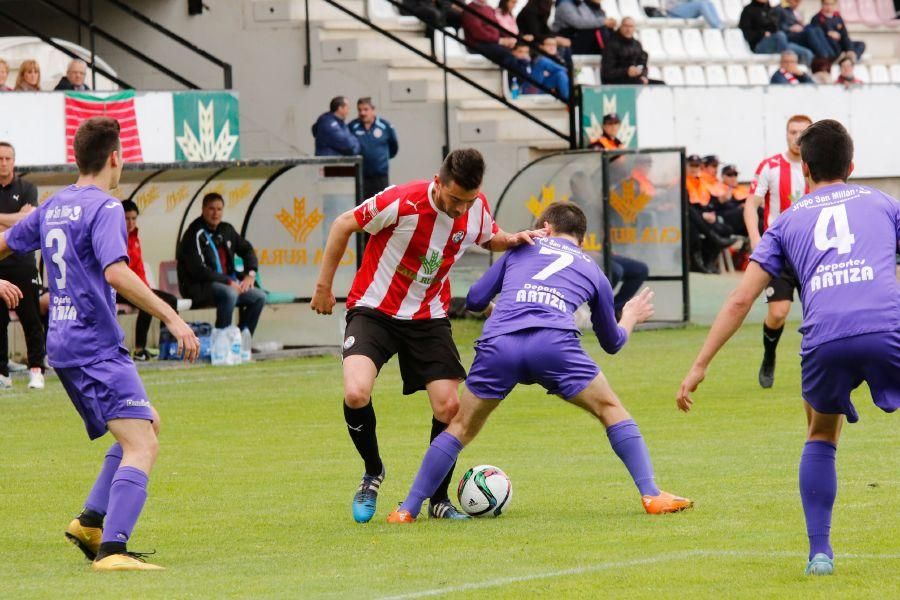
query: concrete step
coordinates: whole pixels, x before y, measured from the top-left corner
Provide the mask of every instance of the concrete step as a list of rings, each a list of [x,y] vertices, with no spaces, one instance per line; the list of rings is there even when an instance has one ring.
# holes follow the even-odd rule
[[[325,21],[318,26],[320,39],[325,39],[371,37],[391,42],[383,34],[356,20],[347,17],[343,19]],[[416,38],[425,38],[423,26],[404,25],[399,23],[388,23],[375,22],[391,33],[403,39]]]
[[[390,83],[390,96],[393,101],[400,102],[444,102],[444,86],[442,80],[422,79],[399,79],[391,78]],[[481,99],[485,97],[483,92],[461,81],[456,81],[451,77],[448,82],[447,95],[451,101]],[[500,83],[496,81],[491,84],[484,84],[485,88],[499,95],[502,91]]]
[[[338,61],[382,61],[397,58],[416,57],[414,53],[405,47],[386,39],[379,35],[378,37],[365,36],[361,37],[346,37],[338,39],[324,39],[320,40],[323,61],[327,62]],[[424,38],[411,38],[404,41],[423,53],[430,53],[430,41]]]
[[[304,0],[253,0],[251,8],[253,20],[257,22],[303,21],[306,17]],[[321,0],[309,0],[309,15],[310,21],[319,21],[339,19],[351,19],[346,14]],[[365,15],[365,0],[340,0],[340,4],[359,14]]]

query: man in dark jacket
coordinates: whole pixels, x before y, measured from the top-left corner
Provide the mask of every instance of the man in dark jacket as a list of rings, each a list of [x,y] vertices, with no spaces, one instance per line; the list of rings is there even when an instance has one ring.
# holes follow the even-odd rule
[[[662,84],[662,81],[652,80],[647,77],[647,63],[648,55],[643,49],[641,44],[634,36],[636,27],[634,19],[630,17],[625,17],[617,31],[611,35],[606,47],[601,65],[601,83],[606,84]]]
[[[808,48],[815,57],[830,57],[831,50],[824,32],[818,27],[812,25],[802,26],[801,16],[798,10],[801,0],[787,0],[786,5],[776,7],[775,12],[779,30],[784,32],[789,42]]]
[[[356,136],[351,134],[345,122],[349,113],[349,104],[345,96],[337,96],[330,101],[329,112],[323,113],[312,127],[312,133],[315,139],[315,156],[351,156],[360,154],[360,146]]]
[[[464,31],[466,45],[469,52],[481,54],[508,71],[519,71],[518,63],[512,53],[516,39],[502,35],[498,27],[494,10],[485,0],[473,0],[467,7],[462,16],[462,26]]]
[[[837,10],[837,0],[822,0],[821,11],[812,18],[810,25],[819,28],[825,35],[831,51],[825,56],[832,59],[844,52],[854,52],[856,62],[862,57],[866,47],[865,43],[860,41],[852,41],[849,37],[846,25]]]
[[[66,75],[62,77],[54,89],[59,90],[87,91],[91,89],[85,82],[86,78],[87,64],[82,60],[78,59],[74,59],[68,64]]]
[[[739,26],[745,39],[754,53],[761,54],[771,54],[783,52],[788,46],[788,39],[784,32],[778,29],[776,14],[767,0],[752,0],[742,11],[739,21]]]
[[[368,199],[389,186],[389,160],[397,155],[398,149],[398,142],[395,130],[389,122],[377,116],[374,106],[370,97],[363,97],[358,100],[357,107],[359,116],[350,123],[349,130],[357,139],[360,145],[363,158],[363,198]]]
[[[798,56],[792,50],[787,50],[781,53],[780,67],[772,76],[770,80],[770,84],[785,84],[789,85],[808,84],[814,83],[811,77],[799,69],[799,63]]]
[[[258,262],[252,245],[241,237],[231,224],[223,222],[224,200],[220,194],[212,192],[205,195],[202,201],[202,214],[190,224],[181,241],[176,255],[179,286],[182,296],[192,299],[194,307],[216,306],[217,312],[215,327],[221,329],[231,325],[235,305],[239,310],[239,329],[247,328],[253,335],[266,301],[266,294],[255,285]],[[235,267],[235,254],[243,260],[243,270],[237,271]]]

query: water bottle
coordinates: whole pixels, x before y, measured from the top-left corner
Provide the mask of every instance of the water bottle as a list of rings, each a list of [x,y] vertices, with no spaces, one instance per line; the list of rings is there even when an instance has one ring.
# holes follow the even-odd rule
[[[225,336],[228,342],[228,357],[225,364],[232,365],[241,364],[242,346],[241,332],[237,327],[232,325],[225,329]]]
[[[518,99],[520,92],[520,88],[519,83],[517,77],[513,77],[511,81],[510,86],[511,98],[514,100]]]
[[[241,333],[241,362],[246,363],[251,361],[252,352],[251,345],[251,335],[248,328],[244,328]]]
[[[211,361],[214,366],[222,366],[227,364],[229,353],[229,341],[224,329],[213,329],[211,337]]]

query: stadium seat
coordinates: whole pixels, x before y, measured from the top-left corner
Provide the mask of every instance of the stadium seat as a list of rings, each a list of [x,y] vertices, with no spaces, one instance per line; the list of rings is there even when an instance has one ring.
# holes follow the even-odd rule
[[[854,75],[861,81],[867,84],[871,82],[871,78],[869,70],[867,66],[863,64],[857,64],[854,68]]]
[[[882,19],[878,12],[876,0],[857,0],[860,20],[865,24],[874,27],[876,27],[882,24]]]
[[[886,84],[890,83],[891,79],[887,65],[878,64],[880,65],[871,65],[869,69],[869,74],[872,84]]]
[[[680,86],[685,85],[684,76],[680,67],[673,65],[667,65],[663,67],[663,78],[667,85],[676,86]]]
[[[900,84],[900,64],[892,64],[889,69],[890,73],[892,82],[895,83]]]
[[[606,14],[607,18],[614,18],[619,24],[621,21],[623,16],[619,8],[617,0],[603,0],[602,5],[603,10]],[[517,4],[525,6],[526,2],[518,2]]]
[[[584,65],[575,68],[575,85],[594,86],[599,84],[599,77],[597,76],[597,72],[593,66],[589,65]],[[504,82],[508,81],[508,77],[504,76]]]
[[[644,24],[647,19],[646,14],[637,0],[618,0],[618,7],[619,11],[623,17],[632,17],[638,26]],[[605,1],[603,4],[605,11]]]
[[[708,65],[705,69],[706,83],[710,86],[725,86],[729,84],[725,69],[722,65]]]
[[[746,62],[753,61],[755,56],[752,52],[743,36],[742,32],[738,29],[734,28],[724,30],[724,43],[729,54],[733,59]]]
[[[663,74],[659,67],[651,65],[652,66],[648,66],[648,70],[647,74],[648,78],[658,80],[664,80]]]
[[[685,67],[684,74],[685,84],[689,86],[706,86],[706,79],[703,68],[701,66],[692,64]]]
[[[684,29],[681,35],[685,51],[688,57],[692,59],[704,62],[709,58],[708,52],[704,46],[702,37],[699,29]]]
[[[724,12],[723,17],[726,24],[736,27],[739,21],[741,13],[744,7],[742,0],[723,0],[723,4]]]
[[[722,0],[711,0],[712,3],[721,20],[725,20],[725,14],[723,2]]]
[[[730,61],[730,57],[726,48],[723,36],[721,30],[708,28],[703,30],[703,40],[707,53],[709,59],[720,61]]]
[[[639,40],[650,58],[656,62],[663,62],[668,59],[667,55],[663,47],[659,31],[655,29],[643,29],[639,35]]]
[[[679,61],[683,61],[688,58],[687,53],[684,48],[679,30],[672,28],[667,28],[662,30],[661,35],[662,42],[666,55],[672,60]]]
[[[881,24],[885,26],[894,27],[900,25],[900,21],[897,17],[897,10],[895,7],[893,0],[876,0],[876,6],[878,14],[881,20]]]
[[[770,77],[765,66],[760,64],[755,64],[747,66],[747,77],[750,85],[768,85],[770,82]]]
[[[857,0],[839,0],[839,12],[846,23],[859,23],[861,20],[857,4]]]
[[[727,76],[729,84],[733,86],[742,86],[749,85],[746,69],[741,65],[727,65]]]

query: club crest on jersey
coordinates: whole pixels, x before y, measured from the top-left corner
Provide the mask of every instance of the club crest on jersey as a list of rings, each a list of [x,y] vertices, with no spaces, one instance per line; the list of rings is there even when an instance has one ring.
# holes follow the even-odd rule
[[[454,244],[459,244],[465,236],[465,232],[461,230],[460,231],[456,231],[451,238]]]

